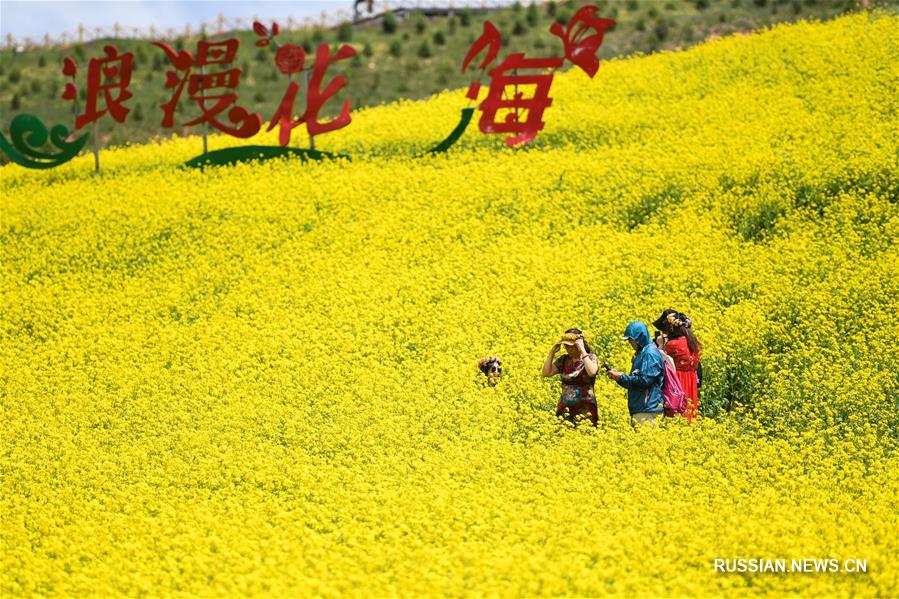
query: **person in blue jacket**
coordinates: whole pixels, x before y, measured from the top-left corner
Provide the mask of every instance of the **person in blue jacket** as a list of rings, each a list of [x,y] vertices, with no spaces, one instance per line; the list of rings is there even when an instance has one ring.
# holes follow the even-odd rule
[[[655,427],[655,419],[663,413],[662,387],[664,376],[664,365],[663,358],[650,337],[647,325],[639,321],[629,323],[622,338],[628,341],[635,350],[630,374],[625,374],[613,369],[607,371],[607,376],[628,390],[628,405],[632,425],[636,431],[638,425],[647,424]]]

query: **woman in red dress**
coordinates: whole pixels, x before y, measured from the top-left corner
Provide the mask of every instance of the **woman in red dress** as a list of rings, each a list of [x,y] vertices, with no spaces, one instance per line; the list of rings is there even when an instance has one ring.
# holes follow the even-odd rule
[[[690,319],[682,313],[671,310],[665,310],[660,318],[653,323],[656,328],[666,334],[667,340],[664,346],[664,352],[673,359],[679,381],[687,398],[687,407],[684,415],[689,421],[699,416],[698,407],[698,386],[697,369],[700,363],[701,353],[701,346],[692,331]]]

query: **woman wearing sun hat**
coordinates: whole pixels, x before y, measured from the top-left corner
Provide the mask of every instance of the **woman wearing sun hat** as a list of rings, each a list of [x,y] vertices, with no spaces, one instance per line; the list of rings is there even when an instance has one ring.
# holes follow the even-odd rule
[[[598,416],[594,387],[595,378],[598,371],[598,358],[584,339],[583,332],[575,327],[567,330],[553,346],[543,366],[542,377],[560,376],[562,383],[562,390],[555,414],[573,422],[580,414],[587,414],[593,426],[597,426]],[[563,346],[566,353],[556,359],[556,355]]]

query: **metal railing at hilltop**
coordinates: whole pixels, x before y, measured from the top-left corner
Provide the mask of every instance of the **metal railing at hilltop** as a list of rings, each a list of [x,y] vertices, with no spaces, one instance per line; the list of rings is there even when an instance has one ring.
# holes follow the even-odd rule
[[[2,41],[2,48],[23,51],[44,48],[65,48],[75,44],[81,44],[103,39],[152,39],[173,40],[180,37],[189,37],[202,34],[214,36],[233,31],[250,30],[255,19],[265,23],[278,21],[284,31],[308,30],[315,28],[334,28],[345,22],[364,23],[381,19],[389,11],[400,16],[417,13],[432,14],[451,14],[467,9],[477,12],[491,11],[515,5],[515,0],[375,0],[370,13],[364,1],[358,5],[358,15],[351,9],[345,8],[323,12],[317,17],[305,16],[301,18],[288,17],[275,19],[260,18],[256,16],[247,18],[219,16],[213,20],[194,25],[187,24],[184,28],[126,27],[117,23],[108,28],[79,26],[75,31],[56,35],[46,34],[40,38],[6,35]],[[539,5],[549,0],[534,0]],[[352,2],[347,2],[347,6],[352,6]],[[530,2],[520,2],[524,6]]]

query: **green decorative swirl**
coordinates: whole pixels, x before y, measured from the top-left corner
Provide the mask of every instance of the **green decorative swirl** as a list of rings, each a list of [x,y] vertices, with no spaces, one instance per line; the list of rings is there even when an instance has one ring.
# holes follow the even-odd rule
[[[65,141],[69,134],[68,129],[62,125],[56,125],[48,132],[46,125],[36,116],[28,114],[20,114],[15,117],[10,126],[10,134],[11,144],[0,131],[0,149],[14,162],[26,168],[39,169],[52,168],[61,165],[75,157],[84,146],[89,136],[87,133],[70,142]],[[49,142],[61,151],[54,153],[43,152],[39,149]]]
[[[447,138],[423,154],[418,157],[430,154],[435,154],[445,152],[459,140],[467,128],[475,111],[475,108],[463,108],[461,112],[460,120],[456,127]]]

